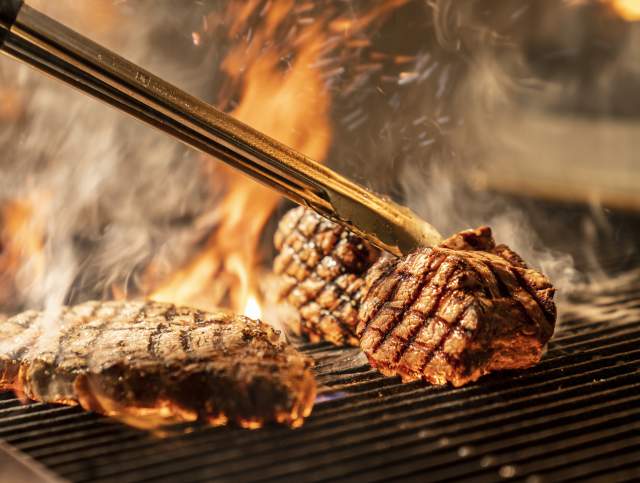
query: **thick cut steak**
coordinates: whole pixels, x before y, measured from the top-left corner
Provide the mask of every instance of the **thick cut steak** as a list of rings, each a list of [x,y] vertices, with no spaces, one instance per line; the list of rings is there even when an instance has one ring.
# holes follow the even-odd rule
[[[296,333],[305,335],[312,341],[326,340],[338,345],[359,345],[355,333],[359,304],[364,290],[364,275],[379,255],[379,251],[366,242],[335,223],[325,219],[308,209],[298,207],[290,211],[282,218],[274,238],[275,247],[279,252],[274,261],[274,272],[280,276],[278,295],[280,301],[286,302],[296,309],[298,316],[295,320],[287,320],[289,327]]]
[[[278,338],[278,333],[264,323],[228,313],[209,313],[165,303],[147,302],[89,302],[65,308],[54,318],[32,310],[13,317],[0,324],[0,389],[11,389],[27,399],[67,404],[79,404],[86,409],[117,417],[139,427],[154,427],[161,424],[200,419],[216,425],[230,422],[245,427],[255,427],[273,421],[297,427],[310,412],[315,398],[316,385],[311,369],[312,361]]]
[[[547,278],[535,270],[528,268],[519,256],[504,245],[495,245],[489,228],[483,227],[454,235],[437,247],[418,249],[405,258],[381,257],[368,273],[366,283],[368,291],[362,302],[357,330],[361,347],[374,367],[386,375],[399,375],[405,381],[423,379],[435,384],[453,383],[456,387],[470,382],[491,371],[502,369],[521,369],[537,364],[554,329],[556,312],[553,300],[554,290]]]

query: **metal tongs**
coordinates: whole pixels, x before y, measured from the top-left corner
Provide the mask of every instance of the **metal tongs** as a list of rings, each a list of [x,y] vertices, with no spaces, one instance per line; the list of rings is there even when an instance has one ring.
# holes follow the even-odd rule
[[[335,221],[379,247],[397,255],[405,254],[420,246],[432,246],[440,243],[441,237],[435,229],[408,209],[373,193],[296,151],[188,94],[23,3],[23,0],[0,0],[0,48],[5,54],[30,65],[167,133],[196,149],[216,157],[280,192],[294,202],[307,206],[323,216]]]

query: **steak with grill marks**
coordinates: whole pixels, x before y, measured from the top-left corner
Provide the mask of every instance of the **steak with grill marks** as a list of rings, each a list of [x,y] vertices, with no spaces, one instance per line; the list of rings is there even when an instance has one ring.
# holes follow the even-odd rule
[[[316,389],[311,360],[280,339],[277,332],[264,323],[228,313],[209,313],[165,303],[147,302],[88,302],[72,307],[66,307],[53,320],[42,312],[29,311],[13,317],[0,324],[0,390],[11,389],[28,399],[74,405],[79,404],[86,409],[117,417],[131,424],[142,427],[200,419],[215,425],[231,422],[244,427],[255,427],[274,421],[297,427],[310,412]]]
[[[521,369],[537,364],[554,329],[556,312],[553,300],[554,289],[544,275],[526,266],[521,257],[504,245],[496,245],[488,227],[458,233],[435,248],[421,248],[403,258],[382,257],[367,274],[366,284],[369,290],[361,305],[357,330],[361,346],[373,366],[386,375],[399,375],[405,382],[423,379],[435,384],[453,383],[456,387],[468,383],[491,371],[503,369]]]
[[[359,345],[355,333],[359,305],[364,289],[364,274],[381,253],[368,243],[337,224],[323,218],[309,209],[298,207],[288,212],[281,220],[274,238],[275,247],[279,252],[274,261],[274,272],[280,276],[278,294],[279,300],[287,303],[296,309],[296,320],[287,320],[287,325],[296,333],[305,335],[312,341],[326,340],[338,345]]]

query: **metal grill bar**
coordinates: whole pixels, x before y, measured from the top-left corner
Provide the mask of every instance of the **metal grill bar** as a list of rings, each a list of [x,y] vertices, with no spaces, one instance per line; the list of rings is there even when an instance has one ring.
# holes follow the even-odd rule
[[[532,483],[563,480],[624,481],[640,477],[640,352],[640,291],[630,289],[598,299],[600,319],[576,316],[563,322],[541,364],[527,371],[492,375],[464,388],[433,387],[419,383],[403,384],[396,378],[384,378],[369,367],[356,350],[335,348],[327,344],[306,344],[300,349],[316,358],[320,395],[312,416],[301,430],[274,427],[256,431],[190,425],[188,433],[179,432],[162,439],[78,409],[36,403],[23,405],[10,394],[0,395],[0,437],[71,481],[134,483],[144,482],[255,481],[376,481],[386,479],[425,481],[495,481],[516,478]]]
[[[301,452],[294,452],[290,457],[299,463],[292,465],[287,461],[260,472],[263,478],[284,477],[295,478],[296,474],[314,473],[314,470],[331,465],[333,469],[323,469],[321,480],[330,480],[352,473],[370,482],[376,475],[401,476],[408,470],[406,464],[417,462],[424,453],[436,453],[444,445],[454,444],[459,441],[449,437],[444,441],[435,434],[427,439],[417,426],[409,435],[404,429],[401,435],[388,438],[379,436],[368,445],[354,438],[344,438],[353,446],[357,446],[357,451],[349,451],[345,447],[343,452],[348,454],[347,458],[337,459],[334,453],[338,448],[328,448],[318,449],[310,445],[309,449],[314,455],[313,462],[304,461]],[[513,430],[518,438],[525,429],[530,437],[532,428],[517,423],[512,427],[499,428],[495,431],[480,431],[472,434],[464,433],[459,439],[461,443],[474,444],[488,438],[499,437],[507,430]],[[214,462],[207,461],[208,470],[205,475],[212,478],[221,476],[230,477],[237,476],[251,469],[255,470],[268,464],[263,460],[257,462],[252,458],[250,462],[243,462],[239,473],[221,473],[219,466],[221,461]],[[437,459],[437,466],[448,463],[454,463],[461,458],[455,451],[448,459],[441,456]],[[545,416],[535,421],[546,426],[547,421],[556,422],[555,418],[549,418]],[[451,430],[464,431],[464,424],[454,428],[447,428],[447,433]],[[311,476],[309,481],[321,481]],[[560,414],[569,419],[571,415]],[[431,444],[425,445],[425,440],[429,440]],[[603,408],[607,409],[608,403],[604,403]],[[593,402],[587,397],[586,402]],[[420,440],[420,445],[413,444]],[[505,444],[512,445],[511,441]],[[531,440],[526,439],[525,444]],[[639,396],[634,401],[640,400]],[[554,431],[554,435],[560,434]]]
[[[162,459],[161,455],[158,455],[158,448],[153,448],[153,441],[144,441],[141,443],[137,443],[136,446],[143,445],[147,445],[151,447],[151,451],[161,459]],[[583,378],[589,379],[589,378],[603,375],[602,371],[590,371],[592,372],[587,371],[583,376]],[[339,437],[341,434],[328,434],[318,434],[316,439],[328,439],[334,437]],[[346,433],[358,431],[363,428],[357,428],[353,430],[347,428]],[[121,449],[129,451],[127,450],[133,449],[129,446],[121,447]],[[260,449],[254,440],[254,447],[256,451]],[[271,447],[270,441],[265,441],[267,448]],[[179,455],[174,453],[172,457],[174,461]],[[194,448],[193,445],[190,448],[190,452],[193,453]],[[294,446],[299,444],[297,441],[291,444]],[[212,441],[208,439],[203,444],[209,443]],[[306,440],[304,444],[309,444],[310,440]],[[38,454],[36,453],[37,456],[45,456],[47,455]],[[217,456],[223,457],[225,454],[220,454]],[[283,447],[279,447],[279,450],[285,449]],[[197,442],[192,440],[192,444]],[[70,454],[71,458],[73,458],[73,454]],[[51,461],[51,465],[55,462]],[[150,463],[154,463],[154,461],[150,461]],[[557,381],[561,383],[561,380]],[[206,446],[205,448],[205,454],[206,452]]]
[[[637,471],[638,462],[637,451],[624,455],[617,456],[612,464],[612,458],[607,458],[606,460],[592,461],[589,465],[585,472],[585,467],[578,467],[573,470],[577,473],[587,473],[582,477],[567,476],[566,480],[576,482],[593,483],[605,481],[609,483],[630,483],[638,480]]]

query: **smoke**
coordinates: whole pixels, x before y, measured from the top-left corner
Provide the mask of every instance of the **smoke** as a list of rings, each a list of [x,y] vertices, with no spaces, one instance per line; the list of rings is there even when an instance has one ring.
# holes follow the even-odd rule
[[[42,231],[46,269],[43,275],[21,291],[21,299],[12,301],[12,308],[29,307],[56,310],[64,302],[109,294],[114,284],[127,288],[129,282],[133,283],[139,267],[146,265],[153,254],[162,254],[164,259],[179,260],[203,235],[215,220],[206,219],[217,193],[203,173],[202,160],[168,137],[13,61],[1,58],[0,74],[5,92],[15,92],[20,104],[19,116],[0,121],[0,148],[3,153],[0,163],[0,204],[9,200],[27,200]],[[102,34],[99,40],[118,49],[124,56],[138,62],[192,92],[201,89],[204,81],[211,81],[211,74],[193,75],[193,71],[184,71],[180,58],[164,55],[155,33],[170,26],[168,9],[138,8],[135,18],[127,17],[127,10],[102,1],[99,7],[123,24],[119,27],[96,29],[92,22],[105,22],[105,15],[80,17],[83,9],[51,7],[53,14],[67,13],[61,20],[77,27],[90,38]]]
[[[1,311],[29,308],[55,308],[87,299],[136,296],[150,278],[180,271],[217,227],[225,243],[252,265],[253,247],[245,240],[253,232],[232,216],[246,213],[219,214],[227,177],[201,157],[153,130],[10,60],[0,60],[0,72],[8,95],[20,108],[0,108],[0,146],[4,154],[1,160],[0,207],[13,200],[28,200],[33,209],[33,232],[44,243],[45,271],[40,277],[17,276],[21,283],[15,300],[10,300]],[[395,0],[373,7],[366,1],[358,7],[340,0],[317,9],[314,5],[267,1],[191,2],[188,9],[157,0],[114,1],[98,0],[49,2],[32,0],[33,6],[200,98],[215,102],[250,124],[315,157],[323,157],[330,142],[322,121],[331,104],[326,91],[354,90],[377,69],[358,69],[357,60],[369,33],[405,0]],[[220,215],[241,231],[240,235],[222,230]],[[264,208],[267,195],[259,189],[252,201]],[[353,64],[353,72],[345,74],[341,65]],[[225,283],[224,274],[215,271],[215,278]],[[320,81],[309,82],[309,72]],[[207,284],[202,291],[213,292]],[[21,260],[24,269],[30,260]]]
[[[579,275],[574,266],[573,258],[570,254],[552,250],[546,247],[540,239],[530,221],[531,213],[517,208],[506,198],[499,195],[474,190],[460,181],[459,175],[452,167],[450,163],[446,164],[432,160],[433,164],[428,170],[416,172],[414,168],[408,167],[401,177],[407,204],[426,220],[428,220],[446,236],[465,229],[486,225],[490,226],[498,243],[505,243],[522,256],[527,263],[545,273],[552,281],[562,297],[575,290]]]
[[[550,277],[562,297],[599,284],[606,269],[602,268],[603,250],[614,248],[620,261],[629,250],[615,234],[602,203],[627,207],[636,198],[638,137],[630,134],[638,125],[626,125],[619,120],[630,113],[637,98],[623,80],[639,67],[633,44],[639,30],[609,12],[606,2],[563,2],[521,0],[509,2],[440,0],[428,2],[434,32],[428,47],[434,52],[450,52],[457,75],[450,78],[446,97],[438,104],[428,97],[420,104],[422,112],[436,119],[437,105],[446,105],[451,126],[436,140],[441,148],[427,153],[415,148],[412,152],[413,160],[402,164],[400,186],[408,204],[445,234],[485,224],[491,226],[498,242],[506,243]],[[549,199],[591,207],[578,215],[558,207],[555,211],[534,199]],[[617,88],[627,93],[627,106],[618,100]],[[428,162],[421,159],[426,153]]]
[[[408,155],[415,157],[417,161],[404,163],[399,171],[400,190],[407,204],[425,219],[434,225],[446,236],[463,229],[486,225],[491,226],[498,242],[505,243],[522,255],[525,260],[548,275],[562,294],[567,294],[574,287],[578,277],[571,254],[546,249],[530,221],[531,212],[517,206],[506,197],[491,191],[474,189],[472,175],[483,168],[482,161],[490,158],[487,140],[498,137],[499,127],[494,124],[497,115],[512,105],[517,92],[530,88],[531,82],[523,83],[498,64],[499,52],[508,42],[475,15],[476,1],[452,2],[445,0],[428,3],[433,20],[432,39],[428,56],[439,69],[432,76],[438,80],[425,86],[443,94],[438,97],[424,96],[420,105],[422,114],[432,123],[439,123],[438,136],[428,135],[432,141],[427,152],[416,144]],[[513,11],[522,15],[528,2],[514,2]],[[426,123],[416,121],[412,124],[420,126]],[[453,71],[454,75],[446,76],[447,70]],[[419,159],[427,155],[428,162]],[[445,82],[446,88],[437,88]]]
[[[611,230],[598,200],[611,200],[625,181],[632,195],[637,188],[623,174],[631,169],[639,138],[635,132],[623,133],[622,143],[608,130],[576,156],[575,151],[595,137],[576,134],[574,118],[606,108],[608,115],[631,109],[632,90],[614,90],[606,79],[636,79],[637,33],[627,35],[628,26],[609,15],[605,27],[591,20],[590,2],[463,0],[416,0],[394,10],[387,22],[352,38],[348,48],[335,49],[345,34],[340,22],[325,48],[332,52],[323,65],[308,66],[324,71],[332,98],[333,141],[328,164],[374,188],[402,199],[445,234],[484,224],[492,226],[497,240],[508,244],[549,276],[563,294],[569,293],[580,277],[573,265],[578,250],[588,246],[593,256],[601,232]],[[178,267],[217,224],[215,206],[223,189],[199,157],[164,135],[4,57],[0,61],[0,150],[0,201],[29,200],[35,210],[34,227],[42,227],[46,272],[35,284],[26,280],[11,309],[57,307],[62,303],[112,296],[112,289],[136,291],[141,270],[151,264]],[[228,2],[190,2],[189,8],[171,8],[171,2],[98,0],[46,2],[42,0],[30,3],[193,94],[211,101],[224,50],[211,25],[209,42],[195,42],[192,33],[205,31],[206,15]],[[566,219],[514,201],[513,194],[556,196],[593,203],[593,212],[568,226]],[[594,191],[593,180],[610,179],[609,173],[578,170],[590,153],[595,167],[613,147],[623,175],[614,189]],[[304,4],[290,14],[299,16],[279,34],[287,36],[316,21]],[[350,18],[365,17],[371,2],[333,2],[331,8],[356,12]],[[255,29],[246,28],[236,46],[251,39]],[[236,91],[227,95],[229,109],[238,102]],[[282,55],[283,70],[293,59]],[[609,126],[607,116],[596,127]],[[258,8],[250,20],[263,14]],[[558,243],[568,234],[569,243]]]

